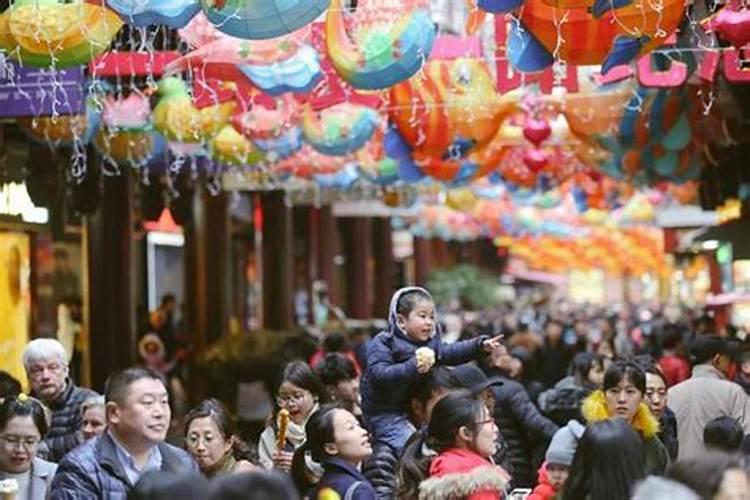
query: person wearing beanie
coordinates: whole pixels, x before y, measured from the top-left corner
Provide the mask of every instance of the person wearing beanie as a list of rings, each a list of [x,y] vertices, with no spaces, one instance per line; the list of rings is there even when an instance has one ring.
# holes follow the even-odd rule
[[[554,435],[546,452],[545,462],[538,471],[538,483],[527,500],[553,500],[563,488],[568,476],[569,471],[577,446],[578,441],[585,431],[585,427],[576,420],[570,420],[566,426],[559,429]]]

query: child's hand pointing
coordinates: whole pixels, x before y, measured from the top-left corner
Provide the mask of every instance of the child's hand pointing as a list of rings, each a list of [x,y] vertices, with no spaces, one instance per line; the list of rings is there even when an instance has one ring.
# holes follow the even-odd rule
[[[504,336],[505,335],[501,334],[486,340],[482,343],[482,347],[485,352],[490,353],[497,348],[501,347]]]

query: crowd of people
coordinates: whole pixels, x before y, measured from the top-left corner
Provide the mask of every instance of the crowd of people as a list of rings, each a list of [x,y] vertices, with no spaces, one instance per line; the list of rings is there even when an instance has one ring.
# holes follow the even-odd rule
[[[426,289],[409,286],[394,293],[388,314],[388,328],[357,346],[347,342],[345,334],[330,338],[311,359],[286,362],[272,390],[274,409],[256,443],[248,443],[227,407],[215,398],[207,399],[181,417],[181,435],[174,439],[170,387],[162,372],[145,365],[111,373],[101,395],[74,383],[65,349],[56,339],[32,339],[22,355],[30,389],[25,395],[19,382],[0,371],[0,492],[15,488],[15,500],[163,499],[468,500],[514,499],[547,500],[750,500],[745,457],[750,451],[750,350],[735,331],[717,331],[710,318],[671,314],[634,317],[623,311],[574,310],[554,304],[478,316],[453,343],[443,339],[434,301]]]

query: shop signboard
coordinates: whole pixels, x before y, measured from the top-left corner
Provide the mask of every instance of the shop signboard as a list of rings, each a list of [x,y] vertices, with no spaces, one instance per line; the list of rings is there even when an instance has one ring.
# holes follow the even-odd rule
[[[83,112],[85,98],[84,67],[80,66],[59,70],[23,67],[8,59],[0,53],[0,117],[47,116],[77,114]]]

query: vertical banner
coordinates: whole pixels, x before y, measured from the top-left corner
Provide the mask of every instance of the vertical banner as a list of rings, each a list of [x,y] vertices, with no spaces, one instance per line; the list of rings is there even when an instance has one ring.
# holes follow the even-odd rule
[[[30,300],[29,280],[30,272],[30,243],[28,235],[23,233],[7,232],[0,232],[0,369],[9,372],[26,386],[26,378],[21,359],[22,352],[29,338]]]

